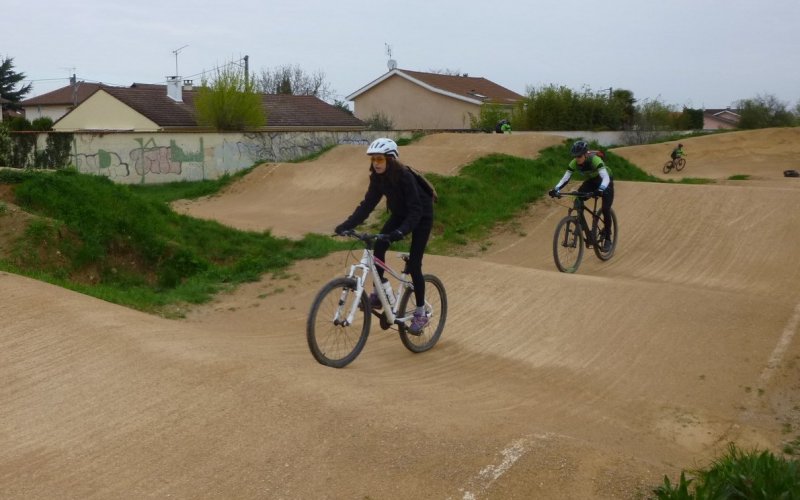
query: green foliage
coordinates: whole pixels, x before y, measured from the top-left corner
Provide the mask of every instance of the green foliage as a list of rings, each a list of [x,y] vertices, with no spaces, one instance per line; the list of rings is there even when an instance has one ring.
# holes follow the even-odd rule
[[[682,113],[679,118],[679,122],[676,128],[683,130],[702,130],[704,126],[704,118],[702,109],[693,109],[684,107]]]
[[[578,92],[567,87],[552,84],[538,88],[530,89],[527,97],[515,107],[512,118],[516,130],[620,130],[631,121],[633,113],[633,93],[622,89],[612,93],[584,91]]]
[[[29,131],[33,130],[32,124],[28,120],[22,117],[18,116],[8,121],[8,127],[10,131]]]
[[[778,100],[777,98],[771,95],[761,95],[751,99],[746,99],[739,101],[738,106],[741,118],[738,125],[739,129],[756,129],[761,128],[794,126],[798,124],[798,120],[791,111],[787,109],[787,104]]]
[[[679,481],[674,486],[665,475],[663,485],[653,491],[659,500],[710,499],[734,499],[763,500],[800,498],[800,462],[777,457],[768,451],[742,451],[731,443],[726,454],[713,462],[709,468],[693,471],[694,478],[687,479],[683,471]]]
[[[194,101],[197,119],[200,125],[211,126],[218,130],[229,131],[241,131],[251,128],[257,128],[266,124],[266,117],[261,95],[256,93],[254,85],[248,79],[241,68],[233,65],[229,65],[217,70],[215,78],[211,82],[204,80]]]
[[[252,171],[253,167],[240,171],[232,175],[227,173],[215,180],[190,181],[179,181],[167,183],[153,184],[144,184],[128,185],[129,189],[137,195],[151,202],[162,203],[166,204],[181,199],[194,199],[215,194],[228,185]]]
[[[396,144],[399,146],[405,146],[413,143],[418,141],[427,135],[421,131],[413,131],[411,138],[401,138],[397,139]]]
[[[0,122],[0,166],[10,166],[13,154],[13,141],[11,138],[8,127],[4,122]]]
[[[19,83],[26,79],[25,74],[14,71],[13,57],[6,57],[0,61],[0,96],[12,103],[6,106],[12,109],[19,109],[18,103],[31,91],[32,87],[30,83],[22,87],[16,88]]]
[[[12,152],[9,166],[24,168],[30,167],[34,159],[33,152],[35,148],[37,139],[37,135],[33,133],[19,133],[11,135],[12,143]]]
[[[63,170],[50,174],[28,172],[13,178],[19,183],[15,190],[16,201],[27,210],[46,218],[34,224],[19,245],[18,259],[0,263],[0,268],[30,275],[109,300],[145,310],[157,310],[177,302],[202,302],[221,289],[230,285],[258,279],[263,273],[279,271],[295,260],[322,256],[341,245],[327,237],[309,236],[300,241],[280,239],[265,233],[239,231],[211,221],[199,220],[176,214],[163,203],[142,195],[146,190],[113,183],[102,177],[79,174],[71,170]],[[96,282],[90,283],[76,279],[77,275],[85,274],[87,269],[96,274]],[[152,198],[175,198],[162,193]]]
[[[572,141],[566,141],[565,144],[541,150],[538,158],[532,160],[497,154],[483,157],[464,167],[458,176],[441,176],[430,174],[426,176],[435,186],[440,198],[436,208],[436,218],[433,237],[428,247],[432,253],[445,253],[451,248],[462,246],[471,241],[483,239],[495,224],[511,219],[532,202],[542,197],[561,178],[571,158],[569,151]],[[658,181],[656,177],[651,176],[621,157],[608,153],[606,163],[612,168],[615,180]],[[600,149],[595,142],[592,149]]]
[[[368,118],[363,122],[367,125],[367,130],[384,131],[392,130],[394,127],[392,120],[384,113],[380,111],[377,111]]]
[[[471,129],[491,133],[495,131],[495,125],[503,119],[510,119],[510,115],[509,111],[506,107],[496,104],[489,103],[481,105],[479,113],[477,117],[470,113],[470,123]]]
[[[338,109],[342,110],[351,115],[353,115],[353,111],[350,108],[349,104],[345,101],[340,100],[336,99],[334,102],[333,106]]]
[[[70,158],[73,139],[73,134],[67,133],[50,132],[46,139],[46,167],[58,169],[66,167],[70,164],[69,160]]]
[[[51,130],[54,122],[52,118],[44,116],[36,119],[31,122],[31,129],[38,131],[47,131]]]

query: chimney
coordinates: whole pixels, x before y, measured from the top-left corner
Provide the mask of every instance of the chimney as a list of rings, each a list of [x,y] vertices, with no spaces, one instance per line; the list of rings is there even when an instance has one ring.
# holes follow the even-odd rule
[[[183,81],[183,90],[186,91],[192,91],[193,89],[193,80],[189,79]]]
[[[177,102],[182,102],[182,95],[181,76],[167,76],[167,95],[172,99]]]

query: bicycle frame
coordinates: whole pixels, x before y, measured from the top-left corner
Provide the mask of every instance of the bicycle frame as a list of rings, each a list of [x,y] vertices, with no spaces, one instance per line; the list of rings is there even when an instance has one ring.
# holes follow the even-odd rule
[[[405,288],[412,286],[407,274],[397,272],[380,259],[374,256],[373,250],[368,246],[363,252],[359,263],[351,266],[347,277],[355,279],[357,284],[355,293],[359,298],[365,292],[366,282],[371,274],[372,282],[376,293],[383,307],[383,314],[389,324],[400,324],[410,319],[411,316],[397,318],[397,306]],[[377,271],[378,266],[399,282],[396,290],[394,303],[390,302],[382,285],[380,277]],[[355,300],[352,304],[345,320],[347,325],[352,323],[358,311],[359,300]],[[348,291],[344,290],[339,304],[345,304],[344,297]],[[334,321],[340,320],[338,309]],[[403,259],[407,258],[407,254],[400,254]],[[372,311],[377,316],[381,316],[376,311]]]
[[[584,234],[585,241],[595,246],[596,242],[594,236],[595,230],[597,226],[598,220],[601,216],[597,208],[598,197],[593,197],[594,203],[592,208],[587,207],[585,203],[586,199],[586,193],[574,192],[562,194],[575,196],[573,207],[568,210],[568,216],[572,215],[573,211],[577,212],[577,217],[582,230]],[[585,212],[589,211],[592,217],[591,227],[586,218]]]

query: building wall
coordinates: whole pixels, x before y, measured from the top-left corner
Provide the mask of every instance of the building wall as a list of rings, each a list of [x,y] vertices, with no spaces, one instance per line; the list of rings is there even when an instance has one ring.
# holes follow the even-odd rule
[[[704,116],[703,130],[733,129],[736,127],[730,123],[725,121],[719,120],[711,116]]]
[[[193,181],[219,178],[225,174],[232,174],[260,163],[287,161],[316,153],[328,146],[340,144],[360,144],[366,146],[377,137],[390,137],[396,139],[411,136],[409,132],[363,131],[344,132],[322,131],[300,132],[220,133],[132,132],[74,132],[71,162],[80,172],[108,177],[115,182],[130,184],[150,184],[179,181]],[[37,139],[37,147],[40,151],[46,148],[47,133],[39,133]]]
[[[69,108],[67,105],[47,105],[45,106],[34,106],[24,107],[25,117],[28,121],[32,122],[37,119],[43,117],[50,117],[54,122],[63,116],[68,112]]]
[[[470,129],[470,113],[477,117],[480,111],[480,106],[432,92],[399,76],[393,76],[363,93],[354,99],[354,115],[361,120],[367,120],[377,112],[382,112],[391,120],[394,128],[403,130],[424,129],[428,130],[445,129]]]
[[[53,129],[57,131],[68,131],[92,129],[99,130],[113,129],[145,131],[157,131],[160,127],[154,122],[132,109],[101,89],[95,93],[61,120],[54,124]]]

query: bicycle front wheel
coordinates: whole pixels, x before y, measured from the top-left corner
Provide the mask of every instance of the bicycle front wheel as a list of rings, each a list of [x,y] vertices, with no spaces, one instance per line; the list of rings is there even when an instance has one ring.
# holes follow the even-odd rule
[[[669,173],[670,171],[673,167],[674,166],[672,161],[667,161],[664,165],[662,169],[665,174]]]
[[[576,272],[582,260],[584,249],[584,238],[578,218],[574,215],[564,217],[558,224],[555,231],[553,242],[553,254],[556,266],[560,272],[571,273]]]
[[[341,368],[349,364],[359,355],[365,344],[370,330],[371,314],[366,294],[356,294],[356,283],[354,279],[342,277],[332,280],[319,291],[312,305],[307,321],[307,342],[313,357],[321,364],[336,368]],[[352,309],[355,300],[361,303],[357,309],[352,323],[346,323],[347,316]]]
[[[684,167],[686,163],[686,160],[683,158],[679,158],[676,163],[676,165],[675,167],[677,171],[681,171]]]
[[[433,275],[425,274],[425,312],[429,321],[420,334],[415,334],[409,331],[406,324],[399,325],[400,338],[404,346],[409,350],[415,353],[420,353],[431,349],[438,341],[443,331],[447,316],[447,295],[443,284],[439,278]],[[416,306],[413,287],[407,287],[399,303],[397,318],[408,318],[409,323]]]

